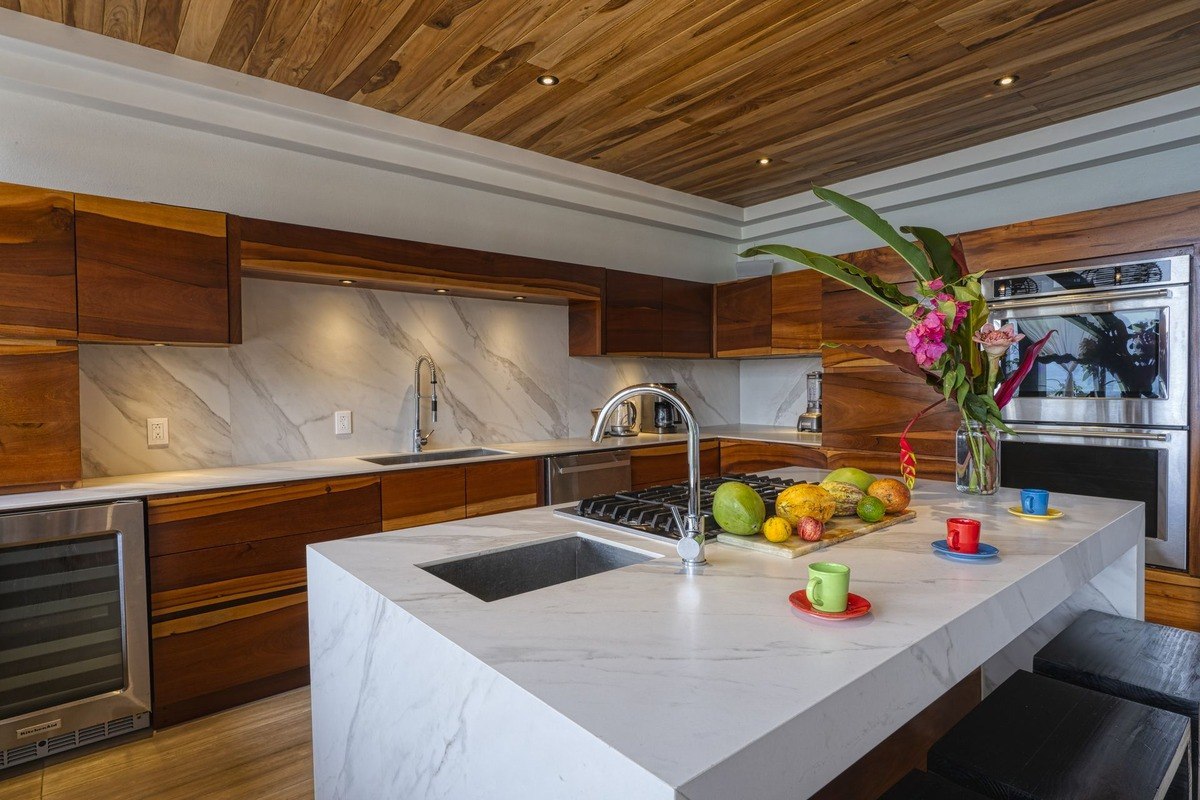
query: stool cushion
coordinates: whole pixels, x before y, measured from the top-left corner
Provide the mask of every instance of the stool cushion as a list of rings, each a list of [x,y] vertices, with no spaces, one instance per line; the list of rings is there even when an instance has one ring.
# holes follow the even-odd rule
[[[1190,749],[1190,726],[1186,717],[1026,672],[1015,673],[935,744],[929,752],[929,769],[973,790],[1001,800],[1109,800],[1160,797],[1172,783]]]
[[[913,770],[887,791],[879,800],[986,800],[984,796],[956,784],[938,775],[917,770]]]

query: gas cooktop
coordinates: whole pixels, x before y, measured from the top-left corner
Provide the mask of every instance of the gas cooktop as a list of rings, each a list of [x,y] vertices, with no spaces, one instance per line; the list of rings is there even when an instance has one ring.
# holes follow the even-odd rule
[[[678,540],[681,536],[670,508],[675,507],[684,515],[688,509],[688,487],[685,483],[597,496],[579,501],[576,505],[560,507],[555,510],[558,515],[616,528],[628,532],[655,538]],[[763,498],[769,516],[774,513],[775,500],[784,489],[802,481],[768,476],[734,474],[715,478],[701,479],[700,508],[705,524],[706,539],[714,539],[719,530],[712,513],[712,500],[715,490],[724,482],[734,480],[746,483]]]

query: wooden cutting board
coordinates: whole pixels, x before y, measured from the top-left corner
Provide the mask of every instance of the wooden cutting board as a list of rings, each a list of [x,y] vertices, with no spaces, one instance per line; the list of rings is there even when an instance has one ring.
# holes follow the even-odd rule
[[[886,515],[883,520],[875,523],[865,523],[856,517],[834,517],[827,525],[821,540],[813,542],[806,541],[794,535],[783,543],[768,542],[763,535],[743,536],[722,532],[718,534],[716,540],[721,543],[785,558],[796,558],[872,532],[878,531],[915,518],[917,512],[909,510],[898,514]]]

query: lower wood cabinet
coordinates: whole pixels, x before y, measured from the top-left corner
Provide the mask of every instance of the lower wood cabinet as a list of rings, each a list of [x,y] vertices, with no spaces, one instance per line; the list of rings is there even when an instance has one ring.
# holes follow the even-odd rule
[[[379,478],[368,476],[153,498],[147,503],[155,726],[165,726],[307,684],[308,662],[305,549],[308,544],[381,531]]]
[[[473,464],[395,471],[381,476],[382,517],[385,530],[396,530],[534,507],[542,505],[543,459],[527,458]]]
[[[735,474],[748,474],[790,467],[806,467],[822,469],[826,467],[826,454],[816,447],[780,443],[722,439],[720,443],[720,470],[722,475]]]
[[[685,443],[667,445],[632,448],[630,452],[632,480],[632,488],[636,490],[656,486],[685,482],[688,478],[687,452]],[[701,441],[701,473],[705,478],[719,475],[721,470],[719,441],[715,440]]]
[[[0,342],[0,492],[55,488],[78,481],[81,473],[78,352],[76,346],[47,344],[11,345]]]

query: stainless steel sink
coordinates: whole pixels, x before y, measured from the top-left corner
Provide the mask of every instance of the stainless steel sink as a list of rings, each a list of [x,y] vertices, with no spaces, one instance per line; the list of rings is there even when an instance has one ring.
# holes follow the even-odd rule
[[[485,448],[466,448],[464,449],[428,451],[424,452],[399,454],[364,458],[358,459],[375,464],[385,466],[469,458],[498,455],[512,455],[507,451]]]
[[[486,602],[497,600],[648,561],[659,556],[640,550],[612,544],[578,533],[569,536],[527,544],[501,550],[418,566],[427,572]]]

